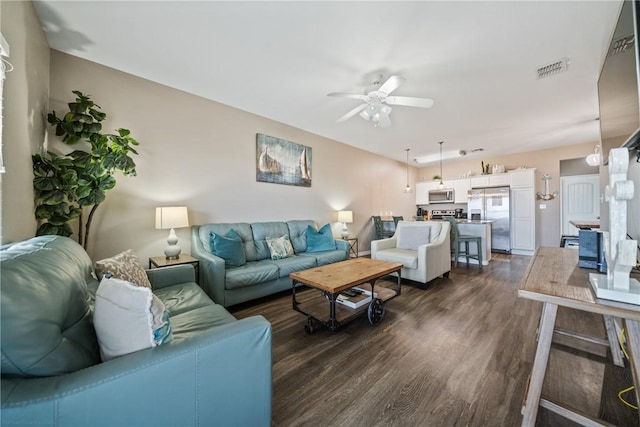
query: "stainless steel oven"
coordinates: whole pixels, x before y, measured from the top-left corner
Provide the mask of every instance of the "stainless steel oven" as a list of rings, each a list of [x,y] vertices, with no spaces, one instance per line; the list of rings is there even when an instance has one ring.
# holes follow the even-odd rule
[[[454,203],[454,189],[439,189],[437,190],[429,190],[428,195],[429,204],[444,203]]]

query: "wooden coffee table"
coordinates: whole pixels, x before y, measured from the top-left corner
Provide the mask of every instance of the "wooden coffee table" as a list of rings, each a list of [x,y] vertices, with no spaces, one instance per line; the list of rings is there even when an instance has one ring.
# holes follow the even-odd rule
[[[357,258],[292,273],[288,276],[292,279],[292,293],[293,309],[307,316],[306,332],[310,334],[316,330],[318,324],[334,331],[348,322],[366,313],[370,324],[377,325],[385,315],[385,302],[401,294],[401,272],[402,264],[364,258]],[[355,286],[376,295],[371,302],[360,307],[352,309],[336,302],[338,294]],[[394,272],[398,273],[396,289],[380,286],[374,290],[375,280]],[[321,290],[321,294],[306,295],[302,298],[296,298],[296,287],[299,283]]]

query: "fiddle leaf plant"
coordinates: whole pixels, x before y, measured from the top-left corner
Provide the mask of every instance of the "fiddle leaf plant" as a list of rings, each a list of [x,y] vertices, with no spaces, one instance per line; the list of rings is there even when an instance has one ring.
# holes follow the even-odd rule
[[[88,96],[79,91],[72,91],[76,96],[75,102],[68,103],[69,111],[61,118],[57,116],[55,110],[48,114],[48,122],[55,127],[55,135],[61,137],[63,143],[70,145],[85,142],[88,150],[77,149],[65,155],[61,155],[48,151],[45,155],[33,154],[32,159],[34,178],[33,183],[36,199],[35,215],[38,222],[37,235],[53,234],[67,236],[73,235],[72,221],[78,219],[78,241],[86,250],[92,220],[96,210],[106,198],[106,192],[116,185],[115,172],[120,171],[126,176],[136,176],[136,166],[130,154],[139,154],[133,147],[140,144],[130,134],[128,129],[118,128],[116,134],[103,134],[101,122],[108,116]],[[89,215],[83,219],[87,210]]]

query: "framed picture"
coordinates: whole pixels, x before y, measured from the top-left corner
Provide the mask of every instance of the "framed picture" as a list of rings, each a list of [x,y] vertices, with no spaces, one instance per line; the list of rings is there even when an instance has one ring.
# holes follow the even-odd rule
[[[256,153],[256,181],[263,182],[308,187],[311,187],[312,165],[312,149],[309,147],[278,138],[262,134],[257,134]]]

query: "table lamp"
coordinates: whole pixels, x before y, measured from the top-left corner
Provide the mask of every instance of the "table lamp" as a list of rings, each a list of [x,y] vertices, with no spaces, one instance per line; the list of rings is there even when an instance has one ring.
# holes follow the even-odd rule
[[[167,241],[168,245],[164,251],[167,260],[178,259],[181,252],[181,248],[178,244],[178,239],[175,233],[175,228],[189,227],[187,207],[156,207],[156,220],[155,229],[171,229]]]
[[[343,239],[347,239],[349,234],[348,229],[346,224],[348,223],[352,223],[353,222],[353,218],[352,211],[339,211],[338,214],[338,222],[342,222],[343,226],[341,235]]]

